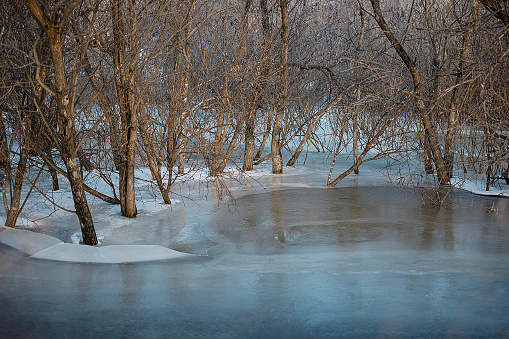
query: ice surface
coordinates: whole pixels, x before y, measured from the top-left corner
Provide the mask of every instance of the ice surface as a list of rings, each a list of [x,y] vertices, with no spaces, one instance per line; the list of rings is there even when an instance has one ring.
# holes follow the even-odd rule
[[[284,169],[284,175],[272,175],[266,166],[244,176],[233,166],[220,178],[210,178],[207,171],[196,170],[178,178],[172,190],[172,197],[180,203],[163,205],[147,169],[138,168],[137,192],[139,216],[134,219],[120,217],[120,208],[89,197],[90,205],[101,246],[92,247],[68,243],[80,229],[76,215],[56,209],[35,192],[21,215],[35,230],[0,229],[0,290],[0,337],[144,337],[328,337],[341,338],[366,337],[506,337],[509,332],[509,248],[509,200],[475,195],[454,189],[440,208],[423,200],[419,192],[391,188],[379,173],[386,164],[375,161],[362,166],[360,174],[347,177],[335,188],[325,187],[329,168],[309,153],[307,165]],[[34,245],[33,258],[19,258],[4,249]],[[72,196],[62,180],[62,190],[54,193],[60,203],[72,209]],[[337,160],[337,173],[349,167],[348,159]],[[76,264],[83,262],[103,264]]]

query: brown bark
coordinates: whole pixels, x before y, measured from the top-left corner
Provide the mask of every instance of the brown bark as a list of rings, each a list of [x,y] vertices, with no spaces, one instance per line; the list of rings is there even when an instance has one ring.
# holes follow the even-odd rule
[[[402,60],[409,71],[412,78],[414,89],[414,96],[417,109],[422,123],[427,134],[430,145],[433,160],[440,185],[448,184],[451,178],[449,178],[447,173],[444,160],[436,132],[431,120],[429,113],[426,109],[423,97],[421,78],[420,74],[414,62],[407,53],[403,46],[394,35],[383,17],[379,0],[371,0],[373,10],[376,21],[394,49]]]
[[[219,171],[220,157],[225,131],[225,125],[224,127],[225,117],[224,110],[221,108],[217,115],[216,124],[216,130],[214,136],[214,142],[212,146],[211,154],[210,173],[211,176],[215,176],[220,173]]]
[[[225,112],[220,112],[218,116],[217,128],[212,153],[213,159],[212,164],[217,163],[219,164],[211,169],[211,175],[216,175],[223,172],[229,161],[234,151],[238,146],[238,141],[242,131],[242,129],[250,114],[250,108],[248,108],[240,115],[236,123],[235,129],[227,150],[221,161],[219,161],[219,155],[222,148],[222,142],[225,135],[223,128],[225,117]],[[246,0],[246,1],[241,22],[241,38],[233,64],[230,68],[230,73],[226,69],[227,74],[225,74],[222,88],[223,106],[223,110],[229,112],[231,111],[231,107],[228,90],[230,79],[235,71],[240,68],[240,62],[245,56],[248,27],[248,14],[252,1],[253,0]]]
[[[32,144],[31,151],[37,153],[50,162],[50,164],[54,164],[52,153],[52,149],[55,142],[55,135],[53,131],[57,132],[57,124],[54,116],[55,100],[50,100],[49,108],[45,101],[45,96],[46,92],[42,86],[46,80],[49,68],[48,64],[50,56],[50,51],[47,43],[42,43],[40,56],[36,50],[41,37],[38,37],[33,47],[34,57],[36,61],[36,78],[37,82],[34,85],[34,96],[33,100],[34,106],[33,110],[39,113],[31,116],[31,124],[29,140]],[[58,191],[59,187],[58,176],[54,166],[49,166],[49,171],[52,178],[53,191]],[[40,57],[47,62],[43,65],[38,62]]]
[[[246,119],[248,113],[244,112],[238,119],[236,125],[233,135],[228,148],[222,160],[219,164],[215,170],[211,171],[211,175],[222,173],[226,167],[234,151],[238,146],[238,141],[242,131],[242,128]],[[223,143],[217,142],[215,146],[219,151]]]
[[[162,179],[161,172],[155,161],[153,145],[153,140],[150,133],[148,123],[149,119],[144,108],[142,107],[138,110],[139,118],[139,123],[138,125],[143,144],[144,149],[147,157],[147,162],[153,178],[156,182],[159,189],[162,197],[165,204],[171,204],[169,196],[169,191],[166,187]]]
[[[68,6],[62,9],[62,14],[58,22],[52,21],[43,11],[35,0],[24,0],[32,15],[42,27],[48,37],[49,41],[51,57],[54,68],[54,77],[55,93],[57,104],[57,120],[59,128],[59,135],[61,143],[61,154],[67,170],[76,212],[80,222],[84,244],[91,245],[97,245],[97,239],[94,227],[92,216],[89,209],[83,185],[83,177],[76,159],[74,140],[74,118],[73,114],[74,104],[70,99],[65,69],[65,65],[62,50],[62,34],[70,15],[74,9],[83,0],[77,0],[70,2]]]
[[[270,27],[269,14],[266,3],[266,0],[260,0],[260,6],[262,14],[261,18],[263,39],[263,49],[261,63],[261,69],[259,78],[254,87],[250,98],[248,101],[248,106],[249,114],[247,115],[245,129],[245,148],[243,166],[243,171],[249,171],[253,169],[254,160],[259,158],[261,154],[260,152],[268,139],[267,131],[264,135],[264,140],[256,157],[255,154],[255,135],[254,130],[256,113],[259,107],[267,86],[271,63],[272,38],[270,34]],[[269,116],[269,122],[271,119]]]
[[[0,168],[6,169],[9,167],[10,163],[8,144],[7,136],[2,112],[0,112]]]
[[[125,55],[127,44],[124,37],[128,35],[130,48],[135,49],[134,43],[137,31],[136,22],[136,17],[134,5],[134,0],[128,0],[129,24],[129,31],[126,32],[123,20],[123,0],[113,0],[111,8],[111,14],[113,26],[114,48],[113,53],[113,57],[115,69],[115,81],[119,102],[121,129],[120,145],[119,174],[119,192],[121,204],[121,211],[122,215],[130,218],[136,217],[137,213],[134,183],[134,165],[137,137],[137,122],[135,88],[135,73],[137,62],[137,56],[133,53],[126,73],[124,69],[127,60]]]
[[[361,93],[362,73],[358,64],[355,66],[354,76],[357,84],[355,110],[352,123],[353,152],[354,164],[357,164],[358,160],[358,145],[359,139],[358,118],[360,111],[361,107],[360,103],[361,97]],[[359,11],[361,22],[361,28],[358,45],[357,44],[355,57],[357,64],[360,58],[360,53],[362,46],[364,36],[365,26],[364,10],[361,7]],[[354,174],[359,174],[359,165],[354,170]]]
[[[178,123],[177,120],[177,116],[178,112],[174,109],[169,112],[169,116],[167,120],[166,128],[167,134],[168,132],[166,143],[166,163],[168,171],[168,186],[170,186],[172,181],[173,169],[177,161],[179,134],[177,130]]]
[[[509,11],[508,11],[501,6],[500,1],[496,0],[480,0],[480,1],[484,6],[486,8],[498,19],[508,28],[509,28]]]
[[[267,114],[266,128],[264,133],[263,134],[262,140],[260,144],[257,152],[254,158],[255,163],[256,162],[260,159],[264,149],[267,141],[271,132],[272,126],[272,124],[273,108],[270,108],[268,113]]]
[[[20,204],[22,187],[27,165],[29,155],[29,151],[26,146],[21,151],[20,158],[18,162],[13,191],[11,196],[10,207],[8,211],[7,216],[5,223],[5,226],[9,227],[13,227],[16,225],[16,221],[19,215],[20,211]]]
[[[52,185],[53,191],[58,191],[59,189],[58,173],[57,172],[54,168],[55,165],[51,151],[46,153],[46,158],[49,164],[50,164],[49,169],[50,174],[52,178]]]
[[[255,128],[254,124],[256,112],[254,108],[248,108],[250,111],[246,119],[245,126],[245,147],[243,165],[243,171],[252,171],[253,167],[255,147],[255,135],[254,128]]]
[[[473,2],[468,25],[463,37],[462,47],[458,67],[459,71],[456,76],[456,83],[451,96],[451,109],[448,115],[448,127],[445,141],[444,150],[445,169],[448,176],[451,179],[453,172],[456,137],[458,129],[458,122],[460,103],[463,96],[464,83],[469,75],[465,73],[465,69],[468,62],[468,57],[470,53],[472,45],[474,25],[478,12],[479,6],[478,0]]]
[[[282,127],[282,123],[287,103],[288,87],[288,32],[289,28],[288,5],[288,0],[279,0],[281,16],[281,26],[280,30],[281,40],[280,64],[279,87],[279,93],[276,112],[273,129],[271,146],[272,166],[272,174],[279,174],[283,173],[283,161],[280,148],[280,143]]]

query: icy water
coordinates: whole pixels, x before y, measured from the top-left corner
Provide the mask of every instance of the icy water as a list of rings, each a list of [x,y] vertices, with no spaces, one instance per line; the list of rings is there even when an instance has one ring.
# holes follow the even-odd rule
[[[115,265],[74,264],[22,258],[0,252],[0,337],[60,338],[75,337],[133,337],[137,338],[178,337],[304,338],[313,337],[353,338],[358,337],[509,337],[509,199],[485,198],[456,190],[441,208],[423,202],[420,194],[386,187],[288,188],[283,187],[262,193],[246,194],[229,205],[175,209],[167,219],[173,228],[160,221],[140,229],[129,227],[115,229],[104,241],[112,242],[143,235],[169,247],[203,255],[187,261]]]

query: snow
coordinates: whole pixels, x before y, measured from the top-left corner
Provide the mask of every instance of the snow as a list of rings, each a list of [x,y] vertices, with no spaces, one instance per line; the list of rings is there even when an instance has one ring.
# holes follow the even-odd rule
[[[27,255],[33,255],[42,250],[63,243],[62,241],[53,237],[43,234],[20,229],[16,229],[8,227],[0,226],[0,242],[21,252]]]
[[[119,205],[110,205],[88,194],[89,204],[93,213],[99,245],[95,247],[79,245],[81,241],[81,233],[76,216],[55,206],[55,204],[69,210],[74,209],[71,190],[67,187],[65,179],[61,178],[60,182],[62,189],[53,193],[48,187],[47,192],[33,192],[18,220],[17,229],[0,227],[0,243],[33,258],[73,262],[106,263],[120,263],[180,259],[189,257],[207,255],[209,250],[217,245],[218,241],[199,223],[212,215],[219,204],[235,204],[235,199],[251,194],[286,188],[325,187],[328,168],[323,160],[315,162],[314,156],[311,152],[306,164],[284,169],[284,175],[272,175],[270,165],[264,164],[247,173],[234,166],[227,167],[222,175],[211,177],[207,169],[185,168],[185,174],[176,176],[171,200],[172,204],[166,205],[159,196],[157,186],[148,168],[140,167],[136,169],[137,201],[138,217],[133,219],[122,217]],[[166,218],[171,218],[173,211],[182,211],[189,213],[188,217],[173,223],[173,230],[164,244],[162,238],[156,241],[143,239],[143,228],[150,229],[152,223],[160,222]],[[452,182],[455,187],[480,195],[509,197],[509,186],[499,182],[487,191],[483,189],[484,182],[455,177]],[[360,182],[370,185],[379,183],[382,176],[377,169],[370,172],[367,167],[363,167],[359,176],[352,175],[349,181],[341,182],[342,185],[356,185]],[[111,194],[111,189],[98,173],[93,171],[86,176],[87,184],[102,192]],[[69,233],[66,242],[44,233],[51,233],[56,225]],[[132,236],[132,229],[139,229],[140,238]],[[113,173],[110,178],[114,182],[119,179]],[[161,173],[167,173],[167,169],[163,167]],[[117,234],[126,234],[124,239]],[[206,202],[212,198],[215,203]]]
[[[66,243],[61,243],[38,252],[30,257],[34,258],[59,261],[74,262],[101,263],[127,263],[179,259],[196,257],[193,255],[176,251],[156,245],[115,245],[100,247],[82,246]]]
[[[10,247],[24,254],[33,258],[58,261],[75,262],[102,263],[126,263],[189,258],[196,257],[193,255],[176,251],[161,246],[151,245],[124,245],[99,246],[95,247],[89,246],[81,246],[73,244],[64,243],[56,238],[45,234],[2,226],[0,226],[0,243]]]
[[[492,196],[509,197],[509,185],[505,184],[500,181],[495,185],[491,186],[489,191],[485,190],[486,183],[480,180],[476,181],[467,179],[462,179],[457,177],[453,177],[452,181],[452,185],[459,188],[470,192],[474,194],[488,196]]]
[[[59,206],[71,211],[75,208],[71,190],[67,186],[64,178],[60,177],[61,190],[54,192],[50,190],[41,193],[33,192],[18,220],[17,228],[0,227],[0,243],[24,255],[34,258],[56,261],[98,263],[128,263],[191,258],[208,254],[203,248],[211,248],[217,245],[200,227],[198,218],[192,223],[183,227],[179,234],[171,239],[170,245],[175,248],[186,248],[189,241],[203,245],[197,253],[193,254],[181,252],[159,245],[116,245],[102,246],[103,240],[113,234],[115,230],[124,228],[137,223],[141,216],[150,222],[152,216],[165,210],[183,205],[183,199],[171,199],[172,204],[165,205],[154,190],[158,189],[147,167],[138,167],[135,173],[137,188],[137,199],[138,217],[134,219],[120,217],[120,205],[110,205],[88,194],[89,204],[93,212],[99,244],[95,247],[81,245],[82,235],[74,215],[59,208]],[[185,184],[192,187],[203,185],[207,187],[212,182],[223,180],[237,181],[251,179],[255,181],[271,175],[268,167],[262,166],[247,174],[235,167],[227,167],[219,177],[211,177],[206,170],[186,168],[184,175],[178,175],[174,186]],[[68,228],[77,230],[69,236],[70,243],[65,243],[55,237],[42,233],[52,227],[52,223],[63,223]],[[101,192],[111,195],[111,189],[96,170],[85,174],[86,183]],[[110,176],[113,182],[118,179],[114,173]],[[237,186],[231,188],[242,195]],[[162,173],[167,173],[167,168],[161,168]],[[105,223],[107,227],[97,227]],[[0,218],[0,222],[4,223],[4,218]],[[71,226],[68,220],[73,220]]]
[[[152,245],[121,245],[99,246],[95,247],[64,243],[58,239],[41,233],[37,233],[25,230],[0,226],[0,243],[33,258],[57,261],[74,262],[101,263],[126,263],[193,258],[196,256],[180,252],[160,246]]]

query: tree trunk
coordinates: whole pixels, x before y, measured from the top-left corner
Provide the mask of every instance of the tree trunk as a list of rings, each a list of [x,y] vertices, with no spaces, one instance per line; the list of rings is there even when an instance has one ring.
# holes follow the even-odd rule
[[[169,190],[167,190],[161,176],[161,172],[155,161],[153,145],[153,140],[150,133],[148,125],[149,118],[146,113],[145,109],[142,106],[138,111],[139,119],[139,123],[138,125],[144,148],[147,158],[147,160],[152,177],[156,182],[162,197],[165,204],[172,204],[168,194]]]
[[[258,161],[260,159],[265,147],[267,141],[271,132],[272,126],[273,107],[272,109],[272,106],[267,114],[266,129],[263,135],[263,137],[257,152],[254,158],[254,161]]]
[[[122,0],[115,0],[112,2],[111,13],[113,26],[114,46],[113,57],[115,68],[115,81],[119,100],[120,118],[121,124],[119,180],[119,192],[121,204],[121,211],[122,215],[130,218],[136,217],[137,213],[134,184],[134,165],[137,136],[137,121],[135,91],[135,73],[137,62],[137,56],[133,53],[126,73],[123,68],[126,61],[125,55],[126,45],[125,36],[128,35],[131,49],[135,49],[136,25],[136,18],[134,6],[134,0],[128,0],[128,7],[130,27],[129,32],[125,31],[123,20]]]
[[[414,96],[418,112],[426,133],[427,133],[430,144],[431,152],[440,185],[444,185],[450,183],[450,178],[447,174],[444,160],[436,132],[425,106],[425,102],[423,98],[423,93],[422,89],[421,78],[414,61],[409,56],[401,44],[396,38],[390,29],[383,16],[380,7],[379,0],[371,0],[372,5],[375,15],[375,19],[385,35],[406,66],[410,73],[413,81],[414,89]]]
[[[220,158],[224,137],[224,132],[225,128],[224,124],[225,120],[224,115],[224,110],[220,109],[217,116],[216,123],[216,130],[214,136],[214,142],[212,146],[211,154],[210,171],[210,176],[215,176],[220,173],[218,171],[220,162]]]
[[[256,113],[253,108],[248,108],[250,111],[246,119],[245,126],[245,145],[243,165],[243,171],[252,171],[253,167],[255,147],[255,135],[254,131],[255,125],[254,127],[255,117]]]
[[[62,8],[62,16],[59,22],[53,22],[43,11],[35,0],[24,0],[32,15],[42,27],[46,33],[49,39],[51,57],[53,62],[54,70],[54,83],[56,91],[53,93],[56,97],[57,105],[57,120],[59,128],[59,135],[61,143],[61,150],[62,158],[66,166],[74,202],[76,212],[80,222],[84,244],[89,245],[97,245],[97,239],[93,222],[92,216],[89,209],[83,185],[83,178],[76,157],[74,141],[74,103],[70,101],[64,60],[62,50],[62,34],[71,13],[75,7],[79,5],[80,1],[76,1],[72,3],[66,8]]]
[[[245,124],[245,147],[243,165],[243,171],[251,171],[253,168],[253,164],[255,144],[254,123],[257,109],[259,105],[258,95],[260,89],[256,86],[251,97],[248,101],[246,108],[248,112],[246,115]],[[241,50],[238,56],[240,61],[240,57],[244,57],[247,39],[247,35],[249,26],[248,15],[252,0],[246,0],[244,10],[241,21],[242,32],[241,41]]]
[[[28,159],[29,151],[26,146],[21,151],[20,158],[18,164],[15,178],[14,187],[11,197],[10,206],[6,219],[5,226],[9,227],[13,227],[16,225],[16,221],[20,212],[20,204],[22,187],[26,169]]]
[[[261,0],[262,14],[263,44],[262,62],[260,75],[258,81],[254,87],[252,95],[248,103],[248,108],[250,112],[246,119],[245,142],[245,151],[243,167],[244,171],[248,171],[252,170],[255,159],[259,159],[271,129],[272,112],[269,113],[268,120],[268,125],[261,144],[256,156],[254,155],[255,147],[255,135],[254,130],[256,113],[260,105],[268,83],[271,64],[271,60],[272,38],[270,34],[270,25],[265,0]]]
[[[362,81],[363,73],[360,69],[359,61],[360,59],[360,52],[362,48],[363,38],[364,38],[365,26],[364,10],[361,7],[359,11],[361,22],[361,29],[358,43],[356,49],[355,57],[356,63],[354,71],[354,75],[357,87],[356,92],[356,99],[354,115],[352,119],[352,128],[353,150],[354,164],[358,163],[358,148],[359,138],[358,117],[360,113],[361,109],[360,101],[361,99],[361,85]],[[356,166],[354,170],[354,174],[359,174],[359,166]]]
[[[61,47],[61,34],[51,35],[49,35],[50,47],[54,66],[55,80],[55,86],[57,90],[58,123],[62,150],[62,158],[66,166],[73,197],[76,212],[80,222],[84,244],[89,245],[95,245],[98,243],[91,213],[88,204],[83,186],[83,177],[76,159],[74,140],[74,129],[73,104],[70,102],[67,87],[67,81],[65,73],[65,67]]]
[[[422,137],[423,147],[423,161],[425,169],[425,173],[428,174],[432,174],[434,173],[433,162],[432,160],[433,158],[431,150],[431,146],[428,135],[427,131],[424,131],[424,133]]]
[[[49,167],[49,171],[52,178],[52,185],[53,191],[58,191],[59,189],[58,173],[57,172],[54,167],[56,166],[52,155],[50,150],[46,155],[47,160],[50,165]]]
[[[3,112],[0,112],[0,168],[6,169],[9,168],[10,164],[10,152],[9,152],[7,136],[3,116]]]
[[[467,29],[463,37],[463,40],[458,67],[459,71],[456,76],[456,85],[453,90],[451,97],[451,109],[448,116],[448,126],[444,148],[445,169],[448,177],[452,179],[454,163],[454,155],[456,148],[456,137],[458,129],[458,113],[465,81],[467,76],[464,73],[468,60],[472,44],[473,37],[474,23],[477,17],[479,6],[479,1],[474,1],[471,11]]]
[[[279,174],[283,173],[283,161],[280,148],[280,142],[282,127],[282,123],[287,103],[288,87],[288,31],[289,27],[288,6],[288,0],[279,0],[281,15],[281,26],[280,30],[281,38],[280,70],[279,83],[279,93],[275,119],[273,129],[271,146],[272,166],[272,174]]]

